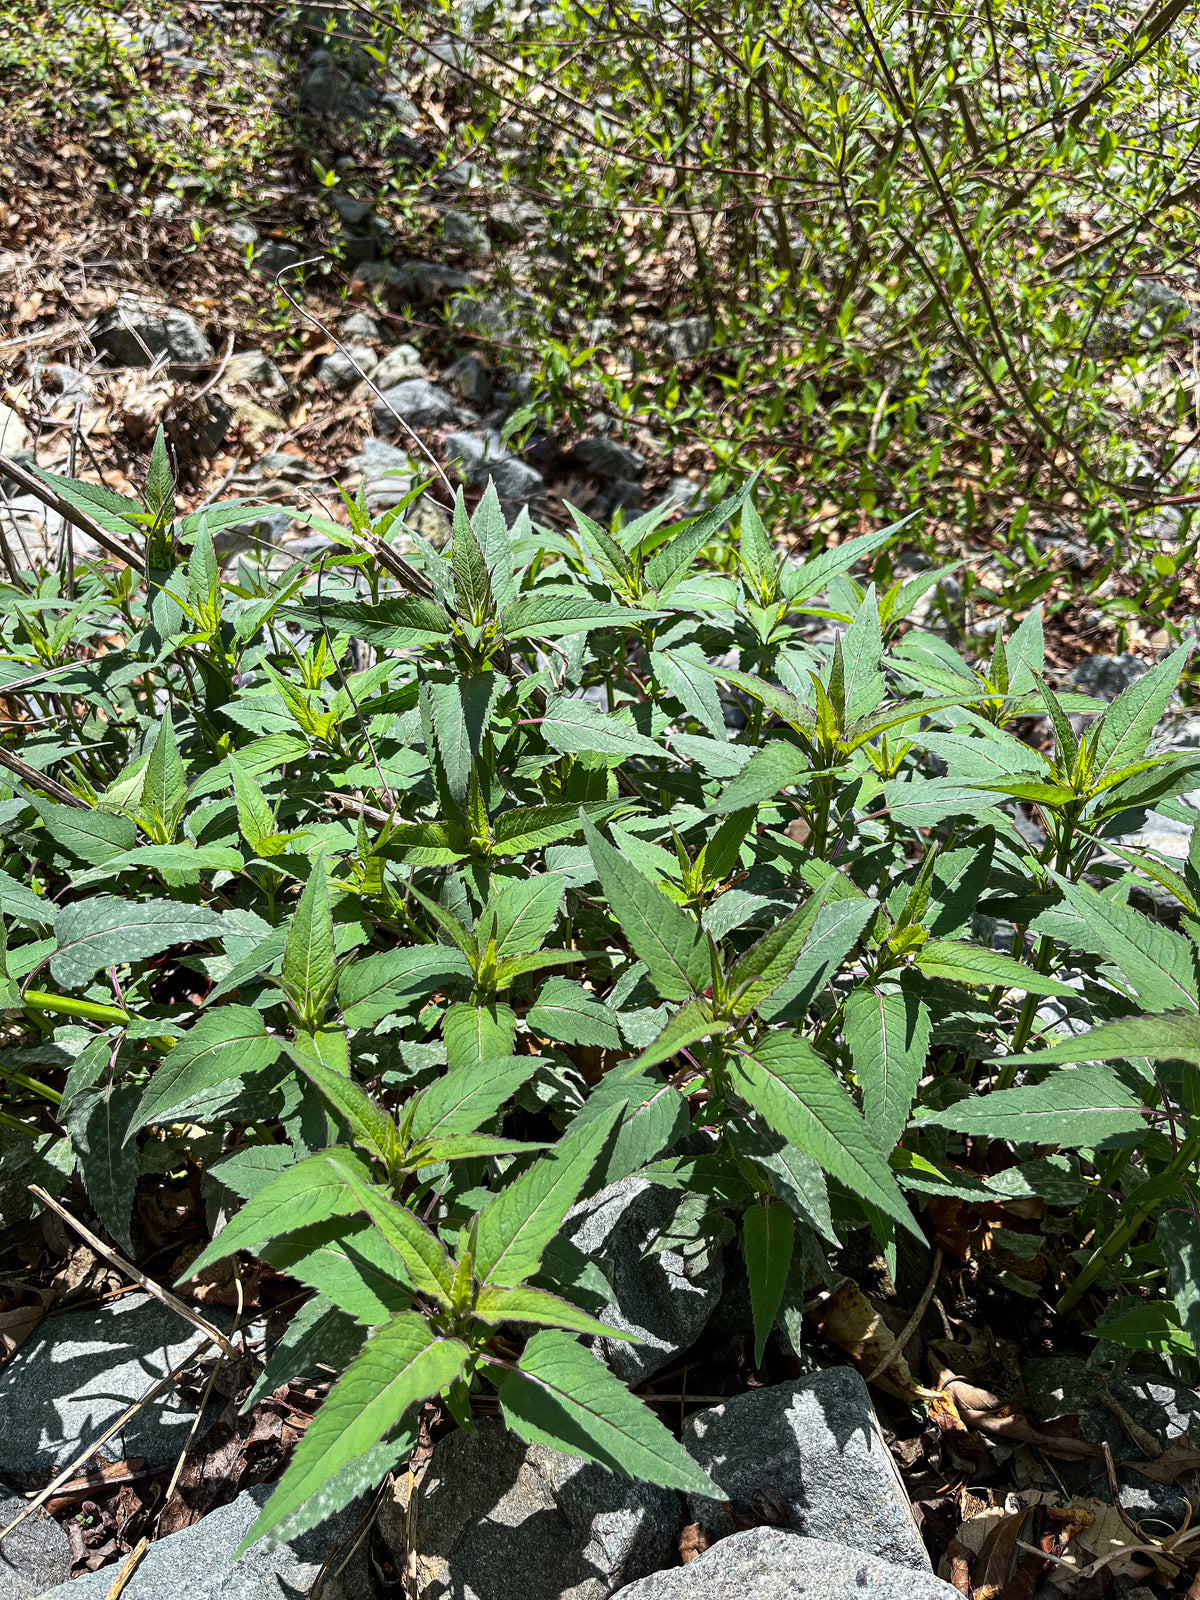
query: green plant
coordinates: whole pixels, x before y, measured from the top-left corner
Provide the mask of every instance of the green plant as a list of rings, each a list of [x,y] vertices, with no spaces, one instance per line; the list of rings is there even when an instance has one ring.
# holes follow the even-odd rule
[[[349,527],[313,515],[337,552],[271,580],[243,563],[231,582],[215,563],[211,534],[257,514],[238,504],[179,518],[159,447],[140,503],[59,479],[55,489],[111,532],[148,540],[148,584],[83,567],[70,603],[50,578],[4,604],[7,696],[71,713],[2,800],[6,1127],[28,1137],[3,1159],[61,1190],[76,1169],[92,1207],[126,1250],[138,1177],[198,1161],[229,1222],[187,1271],[248,1250],[311,1290],[250,1397],[320,1362],[342,1372],[251,1536],[290,1537],[374,1483],[411,1449],[419,1406],[433,1399],[465,1428],[485,1390],[518,1433],[637,1476],[703,1493],[710,1486],[671,1434],[577,1341],[612,1336],[606,1275],[560,1233],[571,1207],[632,1173],[682,1192],[681,1238],[736,1243],[746,1257],[759,1361],[777,1323],[795,1340],[806,1292],[853,1229],[870,1226],[894,1261],[898,1229],[925,1240],[927,1203],[1038,1196],[1056,1210],[1057,1246],[1043,1238],[1065,1314],[1095,1285],[1142,1312],[1113,1333],[1179,1351],[1198,1330],[1187,1228],[1200,1145],[1193,1067],[1200,1051],[1200,844],[1182,871],[1116,842],[1137,817],[1200,784],[1200,756],[1155,750],[1154,732],[1185,667],[1182,648],[1108,706],[1047,688],[1039,609],[975,660],[910,620],[945,572],[877,585],[851,573],[866,560],[884,577],[898,526],[801,562],[780,561],[744,487],[703,517],[668,525],[661,509],[611,532],[577,513],[572,537],[504,516],[491,489],[471,516],[459,497],[448,553],[348,499]],[[1179,904],[1181,932],[1145,916],[1129,899],[1145,879]],[[1016,733],[1044,716],[1052,737],[1037,750]],[[737,557],[715,569],[705,554],[720,536]],[[1143,1231],[1165,1212],[1154,1250]]]

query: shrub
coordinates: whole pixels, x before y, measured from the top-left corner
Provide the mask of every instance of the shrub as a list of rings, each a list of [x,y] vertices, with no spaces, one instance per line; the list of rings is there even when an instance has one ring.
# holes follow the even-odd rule
[[[711,1486],[671,1434],[578,1341],[603,1332],[608,1281],[558,1230],[575,1202],[632,1173],[687,1193],[679,1227],[696,1240],[738,1241],[749,1277],[759,1359],[776,1320],[794,1337],[806,1289],[851,1230],[869,1225],[894,1261],[899,1229],[925,1241],[929,1203],[1038,1197],[1057,1210],[1064,1311],[1093,1286],[1150,1288],[1104,1328],[1107,1338],[1185,1351],[1198,1326],[1188,1211],[1200,1126],[1191,1122],[1200,1049],[1200,850],[1178,869],[1115,843],[1145,812],[1200,784],[1200,755],[1154,751],[1153,737],[1188,655],[1182,646],[1107,706],[1047,686],[1039,610],[977,657],[916,623],[946,572],[877,584],[896,526],[798,562],[777,557],[746,486],[703,517],[667,526],[662,508],[610,533],[576,512],[571,536],[504,517],[491,489],[471,517],[458,499],[449,554],[348,500],[350,528],[313,516],[336,549],[270,580],[243,562],[235,582],[222,577],[212,535],[258,514],[238,504],[178,518],[160,445],[140,504],[60,479],[56,490],[114,534],[149,533],[148,580],[86,568],[71,602],[53,575],[6,605],[7,697],[62,711],[54,733],[27,741],[4,804],[8,1125],[26,1131],[25,1170],[60,1189],[75,1169],[107,1231],[127,1250],[138,1173],[203,1159],[209,1193],[232,1216],[188,1271],[249,1250],[314,1292],[273,1352],[251,1398],[320,1361],[342,1372],[251,1534],[290,1538],[375,1482],[411,1448],[419,1403],[436,1396],[468,1428],[473,1394],[488,1386],[517,1433],[636,1476],[702,1492]],[[1148,883],[1178,906],[1180,932],[1132,907],[1129,892]],[[737,569],[714,572],[705,552],[727,523],[736,526]],[[1128,1249],[1161,1211],[1157,1265]],[[69,1063],[61,1089],[47,1086],[46,1063]],[[1019,734],[1048,727],[1044,749]]]

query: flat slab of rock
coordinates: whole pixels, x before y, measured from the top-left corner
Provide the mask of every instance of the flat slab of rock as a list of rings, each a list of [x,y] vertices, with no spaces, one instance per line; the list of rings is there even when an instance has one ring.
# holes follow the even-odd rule
[[[456,413],[455,401],[448,393],[422,378],[412,378],[383,391],[373,408],[373,419],[376,434],[391,435],[397,431],[397,418],[414,427],[433,427],[452,419]]]
[[[61,1526],[44,1512],[36,1512],[5,1538],[0,1549],[0,1600],[25,1600],[69,1579],[71,1560],[68,1539]],[[7,1526],[26,1504],[20,1497],[0,1491],[0,1527]]]
[[[657,1572],[619,1591],[620,1600],[870,1600],[962,1600],[959,1591],[936,1577],[866,1555],[862,1550],[775,1528],[755,1528],[720,1541],[686,1566]]]
[[[171,359],[173,373],[176,367],[189,369],[212,361],[215,353],[204,332],[190,314],[169,306],[163,306],[130,294],[121,294],[114,308],[101,317],[92,334],[93,343],[115,366],[146,367],[159,355],[167,353]]]
[[[598,1313],[600,1320],[643,1341],[636,1345],[621,1341],[598,1341],[609,1367],[631,1387],[641,1383],[695,1342],[720,1298],[724,1275],[720,1247],[702,1248],[688,1258],[671,1248],[646,1254],[662,1232],[674,1222],[684,1198],[678,1193],[633,1175],[606,1187],[571,1211],[564,1226],[564,1236],[598,1265],[612,1286],[616,1302]]]
[[[755,1492],[768,1492],[786,1508],[789,1527],[814,1539],[834,1541],[910,1569],[930,1571],[930,1562],[910,1508],[909,1498],[883,1437],[866,1385],[856,1369],[839,1366],[793,1382],[753,1390],[687,1418],[682,1434],[684,1446],[722,1489],[739,1512],[753,1513]],[[690,1516],[718,1540],[733,1532],[737,1524],[721,1502],[689,1495]]]
[[[200,1344],[200,1335],[177,1314],[146,1295],[133,1294],[96,1306],[81,1307],[45,1319],[0,1371],[0,1474],[20,1474],[64,1467],[124,1411]],[[112,1460],[141,1455],[153,1469],[175,1461],[196,1413],[172,1389],[143,1408],[103,1449],[100,1455]]]
[[[326,1556],[353,1529],[361,1514],[355,1506],[273,1551],[255,1544],[235,1563],[231,1556],[275,1487],[261,1484],[243,1492],[230,1504],[213,1511],[194,1525],[151,1545],[121,1591],[121,1600],[285,1600],[310,1594]],[[44,1592],[37,1600],[106,1600],[120,1565],[110,1565]],[[325,1580],[320,1591],[321,1600],[364,1600],[371,1593],[360,1564],[353,1559],[339,1579]]]
[[[538,1445],[527,1446],[496,1419],[480,1419],[475,1438],[459,1430],[439,1442],[420,1489],[417,1511],[417,1592],[420,1600],[605,1600],[621,1586],[674,1560],[677,1534],[683,1522],[682,1503],[674,1492],[620,1477],[581,1460]],[[407,1483],[399,1481],[396,1499],[382,1507],[378,1529],[402,1563],[408,1524]]]

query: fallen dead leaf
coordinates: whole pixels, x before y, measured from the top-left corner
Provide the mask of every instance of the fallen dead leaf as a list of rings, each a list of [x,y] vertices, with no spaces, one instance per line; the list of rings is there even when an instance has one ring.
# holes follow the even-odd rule
[[[678,1537],[678,1550],[681,1564],[688,1564],[710,1547],[711,1541],[702,1524],[694,1523],[683,1528]]]
[[[5,1357],[11,1356],[42,1320],[53,1296],[49,1290],[35,1290],[30,1292],[37,1295],[37,1299],[31,1303],[18,1306],[10,1310],[0,1313],[0,1349]]]
[[[846,1278],[832,1292],[808,1313],[824,1337],[845,1351],[866,1378],[885,1391],[910,1404],[930,1399],[930,1392],[917,1383],[902,1354],[897,1350],[895,1338],[879,1313],[855,1283]]]

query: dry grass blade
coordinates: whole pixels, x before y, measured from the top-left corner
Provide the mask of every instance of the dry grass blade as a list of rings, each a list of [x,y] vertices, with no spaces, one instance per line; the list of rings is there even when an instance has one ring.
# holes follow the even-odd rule
[[[139,554],[82,512],[71,506],[50,487],[25,467],[6,456],[0,456],[4,475],[12,479],[64,520],[92,539],[110,554],[136,570],[140,570],[143,563]]]
[[[30,1192],[43,1204],[52,1210],[87,1242],[90,1248],[139,1285],[148,1293],[175,1311],[214,1342],[227,1358],[236,1359],[238,1350],[223,1333],[184,1302],[172,1294],[111,1249],[44,1190],[35,1185],[29,1185]]]
[[[83,1451],[48,1484],[33,1497],[0,1533],[0,1543],[40,1507],[55,1497],[111,1438],[120,1432],[135,1415],[175,1383],[196,1357],[212,1340],[206,1334],[171,1371],[128,1407]]]
[[[106,1600],[117,1600],[132,1576],[138,1564],[149,1547],[149,1538],[143,1537],[130,1553],[107,1592]]]
[[[0,765],[30,786],[41,790],[52,798],[77,809],[90,809],[87,803],[53,779],[4,749],[0,748]]]

